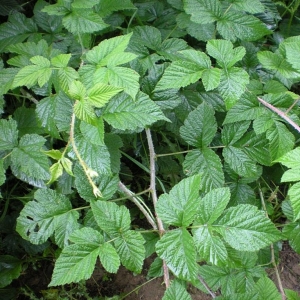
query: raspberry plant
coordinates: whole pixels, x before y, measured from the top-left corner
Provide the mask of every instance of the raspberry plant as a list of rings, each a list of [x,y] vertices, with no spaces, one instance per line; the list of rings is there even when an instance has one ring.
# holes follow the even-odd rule
[[[29,256],[54,253],[54,269],[49,288],[90,279],[98,259],[107,272],[116,273],[121,265],[133,272],[140,273],[145,259],[151,255],[155,258],[148,272],[149,277],[163,276],[166,289],[163,299],[192,299],[186,290],[187,282],[217,299],[300,299],[296,292],[282,288],[276,257],[282,241],[288,241],[293,250],[300,253],[299,223],[300,215],[299,85],[300,79],[300,47],[298,1],[287,3],[268,0],[167,0],[162,1],[70,0],[46,1],[38,0],[24,12],[16,1],[4,7],[9,13],[7,21],[0,25],[0,49],[1,55],[0,84],[0,139],[1,229],[3,236],[1,247],[5,254],[0,256],[0,285],[4,294],[12,281],[20,276],[24,263],[21,258],[26,250]],[[266,268],[271,266],[276,269],[278,289],[267,275]]]

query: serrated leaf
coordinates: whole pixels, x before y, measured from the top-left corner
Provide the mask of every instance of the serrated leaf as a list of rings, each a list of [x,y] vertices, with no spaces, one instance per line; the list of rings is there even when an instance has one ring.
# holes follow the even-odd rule
[[[158,257],[157,256],[151,264],[148,271],[147,276],[147,277],[151,278],[155,277],[159,277],[163,276],[163,262],[161,258]]]
[[[112,273],[117,273],[118,270],[120,265],[120,259],[118,254],[116,250],[112,245],[108,243],[103,243],[105,244],[101,244],[99,248],[99,255],[101,263],[107,272]]]
[[[117,174],[120,172],[121,164],[121,154],[120,149],[123,145],[122,139],[117,135],[113,134],[105,134],[105,143],[107,147],[110,154],[110,160],[111,170],[112,172]]]
[[[225,103],[227,109],[230,109],[237,101],[240,97],[245,91],[246,90],[246,86],[249,82],[249,77],[248,73],[244,70],[240,68],[234,67],[231,68],[226,70],[222,70],[221,73],[220,85],[218,87],[218,91],[219,89],[220,93],[224,99]]]
[[[82,100],[80,101],[76,101],[74,107],[73,106],[74,114],[75,114],[77,118],[90,124],[95,124],[97,120],[96,113],[95,115],[94,109],[91,105],[87,100]]]
[[[103,84],[99,83],[91,88],[88,92],[88,101],[94,106],[98,108],[100,108],[104,106],[110,99],[121,91],[122,91],[122,88],[120,88]]]
[[[289,223],[284,226],[283,231],[284,236],[286,236],[289,242],[289,244],[293,249],[295,251],[299,254],[300,252],[300,225],[299,221],[297,222],[293,222]]]
[[[56,160],[60,160],[62,156],[62,154],[60,150],[59,150],[51,149],[53,150],[43,151],[43,152],[48,156]]]
[[[60,54],[52,58],[51,59],[51,65],[55,66],[53,67],[62,68],[67,67],[68,64],[71,57],[71,54]]]
[[[289,188],[288,193],[289,198],[292,208],[293,208],[294,218],[293,220],[295,221],[299,219],[300,219],[300,182],[299,182],[297,183],[296,183]]]
[[[234,64],[242,59],[246,53],[245,48],[241,46],[233,49],[233,45],[230,41],[224,40],[211,40],[207,43],[206,47],[208,54],[216,59],[218,64],[223,68],[231,68]]]
[[[161,218],[163,222],[180,227],[182,226],[187,227],[193,222],[200,199],[199,196],[200,182],[201,178],[199,175],[195,175],[188,178],[184,179],[174,186],[168,194],[164,194],[159,197],[156,207],[157,214]]]
[[[192,111],[184,122],[184,125],[180,129],[180,134],[183,139],[189,144],[193,146],[201,148],[206,146],[210,144],[217,131],[217,125],[216,120],[214,114],[214,110],[207,104],[204,102],[198,106],[196,110]]]
[[[295,41],[296,42],[285,43],[285,48],[287,60],[295,69],[300,70],[300,62],[299,55],[298,55],[300,52],[300,43],[298,40],[297,42]]]
[[[239,122],[236,122],[232,124],[225,124],[223,128],[221,138],[222,138],[222,142],[226,145],[232,145],[240,139],[245,133],[248,129],[250,125],[250,122],[248,121],[243,121]]]
[[[78,282],[85,279],[86,280],[90,278],[95,267],[97,257],[100,251],[100,246],[103,242],[103,238],[101,234],[97,231],[91,228],[86,227],[81,229],[74,232],[70,238],[70,239],[74,244],[69,245],[65,247],[59,257],[56,261],[51,281],[49,286],[53,286],[62,285],[74,282]]]
[[[157,242],[156,247],[157,254],[161,258],[166,262],[168,267],[178,278],[190,281],[197,278],[197,274],[196,251],[195,247],[191,234],[184,228],[179,228],[168,232],[163,235],[161,239]]]
[[[300,147],[298,147],[286,153],[282,156],[274,161],[275,162],[279,162],[289,168],[300,168]]]
[[[225,148],[224,148],[222,153],[225,160],[232,169],[238,174],[243,177],[252,177],[256,175],[257,171],[256,162],[249,158],[249,156],[241,149],[233,146],[229,146]]]
[[[123,232],[119,238],[114,241],[115,247],[120,257],[121,262],[127,269],[136,273],[140,273],[142,269],[143,263],[145,256],[144,240],[141,233],[132,230],[128,230],[130,231]]]
[[[100,12],[105,16],[109,15],[113,12],[121,10],[128,10],[137,9],[132,3],[130,0],[118,1],[120,0],[102,0],[101,3],[101,7]],[[97,0],[96,2],[98,2]]]
[[[113,202],[97,201],[91,201],[91,207],[95,218],[100,228],[107,233],[113,236],[118,236],[126,232],[130,229],[130,217],[129,210],[124,206],[119,206]]]
[[[228,257],[227,251],[224,243],[221,238],[210,232],[210,227],[201,227],[193,232],[193,238],[199,255],[201,260],[204,260],[213,264],[218,265],[221,261],[221,263],[225,263]]]
[[[62,92],[60,92],[55,96],[55,100],[57,104],[55,111],[56,111],[54,118],[57,127],[59,131],[67,131],[70,129],[71,119],[73,111],[73,106],[74,102]]]
[[[231,4],[232,9],[243,11],[245,11],[253,14],[257,13],[264,12],[265,8],[263,4],[262,4],[260,0],[229,0],[229,4],[230,2]]]
[[[70,97],[74,100],[79,100],[81,101],[85,99],[86,93],[86,89],[83,83],[79,81],[75,81],[73,82],[72,82],[69,88],[68,93]]]
[[[217,20],[217,29],[224,39],[233,41],[234,43],[238,39],[245,41],[253,41],[257,40],[266,35],[272,33],[262,21],[252,15],[246,14],[243,12],[239,12],[232,10],[228,10],[224,15]]]
[[[51,177],[49,181],[47,183],[48,185],[56,181],[63,173],[63,168],[61,164],[59,163],[61,162],[56,162],[58,163],[54,163],[50,168],[50,171]]]
[[[0,70],[0,95],[6,94],[11,88],[15,77],[19,70],[16,68],[6,68]]]
[[[121,94],[121,95],[110,100],[103,113],[103,117],[105,121],[115,128],[123,130],[129,129],[134,130],[148,126],[159,120],[168,120],[161,111],[159,107],[145,94],[141,92],[139,92],[135,101],[130,97],[125,94]]]
[[[19,234],[25,239],[34,244],[43,244],[48,238],[54,234],[58,244],[62,248],[67,245],[69,236],[71,232],[78,228],[79,224],[76,222],[79,217],[79,213],[72,209],[72,205],[67,197],[53,190],[47,189],[40,189],[35,192],[34,199],[36,200],[29,201],[22,210],[17,220],[17,226],[16,228]]]
[[[66,93],[68,92],[70,88],[72,83],[77,80],[78,80],[79,76],[75,69],[67,66],[66,67],[60,68],[59,69],[57,72],[57,78],[54,78],[54,82],[56,85],[58,81],[58,86]]]
[[[0,25],[0,52],[2,52],[10,45],[23,42],[26,38],[32,34],[37,32],[38,29],[34,21],[25,17],[26,16],[16,11],[12,14],[10,14],[8,21]]]
[[[216,21],[221,17],[222,13],[222,8],[220,2],[217,0],[184,0],[184,10],[185,10],[187,14],[191,15],[191,20],[196,23],[200,24],[204,24],[211,23]]]
[[[12,171],[16,177],[38,187],[44,186],[44,180],[49,180],[50,176],[49,171],[49,165],[47,157],[41,150],[46,140],[42,137],[36,134],[26,134],[20,139],[18,147],[15,147],[12,152],[11,157],[12,162],[11,167]]]
[[[214,225],[217,225],[217,229],[221,234],[227,243],[232,247],[240,251],[256,251],[267,246],[276,241],[280,238],[280,233],[271,221],[266,217],[264,212],[259,210],[254,206],[246,204],[242,204],[237,206],[227,209],[222,216]]]
[[[72,171],[72,165],[73,165],[72,161],[67,158],[63,156],[60,160],[60,162],[64,169],[69,175],[74,176],[73,172]]]
[[[290,132],[284,124],[279,121],[274,121],[274,122],[273,126],[269,129],[267,130],[266,135],[266,136],[270,143],[270,148],[271,160],[275,160],[282,156],[289,151],[293,149],[294,145],[295,139],[294,135]]]
[[[2,289],[10,284],[13,280],[18,278],[21,274],[22,268],[22,264],[23,262],[19,259],[13,256],[9,255],[1,255],[0,258],[0,288]],[[4,294],[3,295],[5,298]]]
[[[104,144],[104,123],[102,118],[98,118],[96,123],[94,127],[93,125],[83,122],[80,123],[80,128],[81,132],[85,139],[86,139],[91,143],[95,144],[96,145],[103,146]]]
[[[174,279],[171,283],[171,284],[166,290],[162,299],[163,300],[192,300],[191,296],[190,296],[186,290],[186,289],[179,281],[175,280]]]
[[[281,182],[285,182],[300,181],[300,168],[292,168],[292,169],[285,171],[283,175],[282,174]]]
[[[259,293],[259,295],[260,299],[264,299],[281,300],[282,298],[281,294],[279,293],[277,288],[275,284],[271,279],[266,276],[263,276],[265,277],[260,278],[257,283],[256,282],[255,288]]]
[[[224,174],[222,170],[222,166],[220,158],[216,155],[214,151],[208,148],[204,147],[205,148],[199,149],[194,150],[186,155],[183,165],[184,170],[187,175],[201,174],[201,183],[203,188],[206,192],[214,188],[222,187],[224,183]]]
[[[17,123],[15,120],[11,119],[6,120],[2,119],[0,121],[0,151],[4,151],[13,149],[18,143],[18,134]]]
[[[104,22],[102,18],[92,10],[90,9],[78,9],[74,8],[69,14],[65,15],[62,22],[66,29],[72,33],[74,34],[91,33],[105,29],[109,25]]]
[[[287,296],[287,300],[300,300],[300,297],[298,292],[296,291],[291,290],[287,289],[284,289],[285,295]]]
[[[218,87],[220,83],[221,74],[221,70],[217,68],[210,68],[212,69],[207,69],[203,71],[202,76],[202,82],[206,91],[209,91],[214,89]]]

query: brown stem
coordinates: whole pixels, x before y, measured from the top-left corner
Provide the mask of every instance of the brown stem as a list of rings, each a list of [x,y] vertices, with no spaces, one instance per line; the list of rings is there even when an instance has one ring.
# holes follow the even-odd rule
[[[216,298],[217,297],[215,293],[213,293],[206,283],[204,279],[199,275],[198,274],[198,278],[199,280],[208,292],[212,297],[212,298]]]
[[[162,221],[161,220],[157,215],[155,210],[158,198],[157,199],[156,186],[155,165],[155,160],[156,156],[155,152],[152,138],[150,129],[149,128],[145,129],[146,133],[149,150],[150,170],[150,190],[154,207],[158,228],[161,237],[165,232]],[[170,285],[169,272],[169,270],[165,261],[163,261],[164,279],[165,284],[167,289]]]

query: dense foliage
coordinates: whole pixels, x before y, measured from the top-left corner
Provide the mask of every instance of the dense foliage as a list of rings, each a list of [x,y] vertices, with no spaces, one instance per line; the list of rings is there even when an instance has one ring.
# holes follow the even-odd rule
[[[130,0],[69,0],[47,1],[40,0],[28,2],[2,1],[0,7],[5,20],[0,27],[0,114],[0,151],[1,217],[0,296],[10,299],[16,296],[10,286],[30,264],[47,258],[55,266],[49,288],[87,280],[92,274],[98,259],[107,272],[116,274],[121,264],[134,273],[141,273],[145,259],[152,255],[153,261],[148,273],[149,278],[163,276],[167,288],[163,300],[192,299],[186,290],[187,282],[217,299],[243,300],[274,299],[300,299],[296,292],[282,289],[278,275],[278,289],[268,277],[266,269],[271,267],[277,270],[278,256],[282,242],[287,241],[295,252],[300,253],[300,114],[299,102],[300,64],[300,42],[299,1],[243,0],[166,0],[162,1]]]

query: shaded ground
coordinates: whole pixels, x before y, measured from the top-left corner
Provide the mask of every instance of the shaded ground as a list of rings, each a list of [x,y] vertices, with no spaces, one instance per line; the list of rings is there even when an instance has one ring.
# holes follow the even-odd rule
[[[121,299],[130,300],[158,300],[162,299],[165,289],[162,278],[158,278],[150,281],[147,278],[147,269],[151,261],[147,260],[142,274],[136,275],[122,267],[116,275],[106,273],[100,266],[96,266],[95,270],[91,278],[86,283],[87,291],[84,285],[80,287],[76,285],[67,287],[66,290],[72,290],[72,293],[67,293],[63,295],[66,299],[88,299],[85,295],[89,295],[93,297],[111,297],[115,295],[120,295]],[[44,265],[36,270],[27,270],[25,274],[20,277],[15,283],[15,287],[26,287],[26,290],[32,291],[31,295],[35,295],[37,297],[20,295],[16,299],[48,299],[64,299],[62,298],[57,298],[58,294],[61,296],[59,289],[52,289],[50,290],[54,298],[48,298],[46,290],[52,274],[52,267],[48,265]],[[284,244],[283,249],[280,254],[280,263],[278,267],[282,282],[284,288],[291,289],[300,293],[300,255],[296,254],[287,244]],[[212,297],[203,293],[195,288],[188,288],[193,300],[205,300],[212,299]],[[272,280],[277,284],[274,270],[270,270],[269,273]]]

